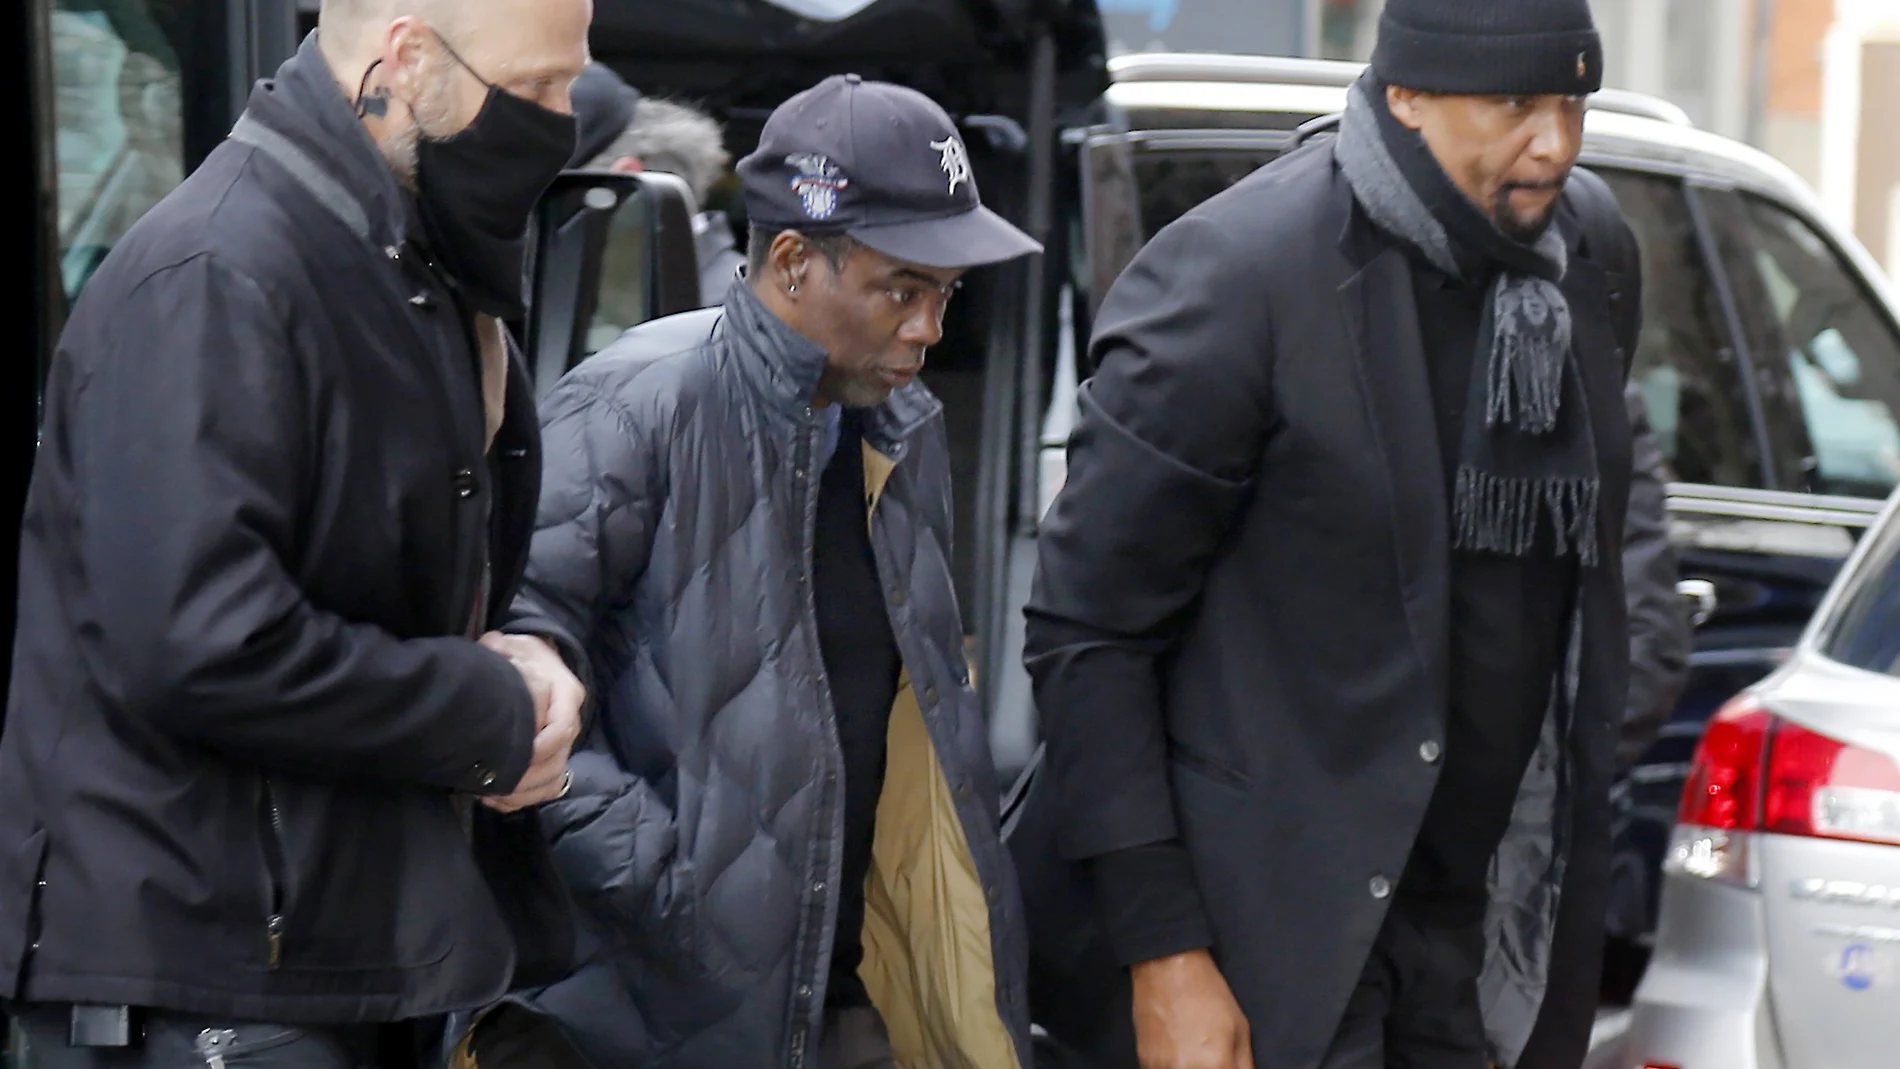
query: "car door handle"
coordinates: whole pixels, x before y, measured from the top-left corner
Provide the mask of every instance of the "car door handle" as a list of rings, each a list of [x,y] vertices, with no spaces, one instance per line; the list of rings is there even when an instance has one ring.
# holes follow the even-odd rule
[[[1691,613],[1691,623],[1693,628],[1701,628],[1714,614],[1719,604],[1715,586],[1711,581],[1704,579],[1685,579],[1678,582],[1676,589],[1678,594],[1694,603]]]

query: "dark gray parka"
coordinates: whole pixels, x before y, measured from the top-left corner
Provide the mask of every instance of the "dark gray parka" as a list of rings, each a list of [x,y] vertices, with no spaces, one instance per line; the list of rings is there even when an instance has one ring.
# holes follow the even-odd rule
[[[827,357],[738,285],[724,309],[687,313],[637,328],[569,374],[544,401],[545,488],[523,592],[506,630],[547,635],[586,673],[597,710],[569,797],[542,811],[557,866],[582,907],[594,943],[575,975],[522,1000],[556,1019],[589,1058],[603,1067],[802,1067],[820,1029],[838,899],[843,803],[842,767],[812,601],[813,537],[823,419],[809,404]],[[872,542],[904,668],[889,730],[888,769],[866,894],[863,977],[903,1064],[990,1069],[1029,1064],[1025,942],[1017,883],[998,833],[998,791],[950,575],[951,484],[941,404],[916,383],[866,415],[864,453]]]

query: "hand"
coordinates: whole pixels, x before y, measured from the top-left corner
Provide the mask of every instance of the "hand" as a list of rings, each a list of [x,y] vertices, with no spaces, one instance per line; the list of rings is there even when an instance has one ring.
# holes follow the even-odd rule
[[[1141,1069],[1254,1069],[1249,1024],[1208,950],[1197,950],[1136,965],[1131,971],[1133,990],[1133,1012]]]
[[[537,720],[532,763],[512,792],[506,796],[482,798],[483,804],[505,814],[563,797],[571,781],[568,765],[570,753],[580,734],[581,710],[587,694],[553,646],[541,638],[490,633],[481,638],[481,645],[508,658],[521,675],[534,699]]]

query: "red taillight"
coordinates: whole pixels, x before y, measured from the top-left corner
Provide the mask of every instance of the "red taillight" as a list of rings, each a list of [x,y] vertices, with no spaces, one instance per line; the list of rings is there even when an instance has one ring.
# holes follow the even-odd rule
[[[1745,694],[1714,716],[1695,755],[1678,818],[1681,825],[1727,832],[1763,831],[1778,834],[1900,844],[1900,768],[1887,755],[1855,747],[1776,718]]]
[[[1900,769],[1887,755],[1856,748],[1782,721],[1774,733],[1762,829],[1773,833],[1900,844]]]
[[[1756,828],[1759,817],[1760,787],[1764,750],[1774,718],[1746,696],[1730,702],[1711,719],[1694,757],[1679,814],[1681,824],[1723,831],[1747,831]]]

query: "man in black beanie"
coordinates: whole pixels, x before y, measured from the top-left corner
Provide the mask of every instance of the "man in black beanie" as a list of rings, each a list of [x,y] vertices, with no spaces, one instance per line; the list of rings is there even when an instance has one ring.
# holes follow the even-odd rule
[[[1587,95],[1601,87],[1603,53],[1585,0],[1388,0],[1372,67],[1355,88],[1337,134],[1293,152],[1162,230],[1106,295],[1065,487],[1044,525],[1026,654],[1046,727],[1062,853],[1087,865],[1115,955],[1130,968],[1134,1030],[1142,1069],[1536,1069],[1578,1066],[1592,1025],[1608,861],[1608,785],[1630,658],[1620,555],[1632,460],[1623,387],[1638,325],[1640,273],[1633,239],[1601,180],[1577,170]]]

